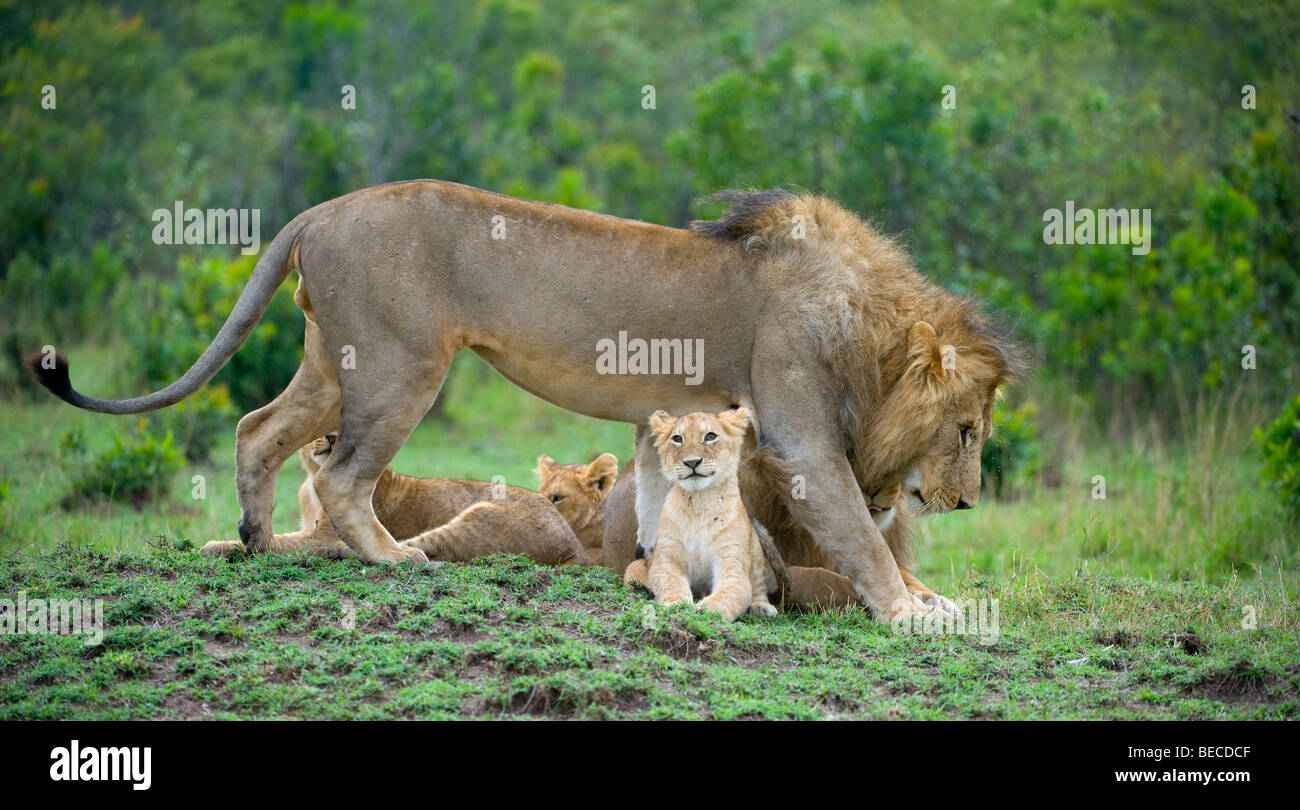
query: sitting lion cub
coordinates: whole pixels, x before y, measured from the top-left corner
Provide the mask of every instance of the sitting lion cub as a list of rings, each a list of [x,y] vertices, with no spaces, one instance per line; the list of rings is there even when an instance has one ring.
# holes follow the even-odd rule
[[[717,612],[732,621],[747,609],[765,616],[775,616],[778,610],[768,601],[765,560],[758,536],[742,503],[737,476],[740,452],[749,417],[748,409],[742,408],[714,414],[699,412],[676,418],[658,410],[649,419],[665,475],[672,483],[660,515],[658,540],[648,574],[648,584],[661,604],[692,602],[693,591],[707,594],[696,606]]]
[[[516,487],[473,481],[416,478],[396,473],[386,468],[371,495],[375,513],[386,529],[404,545],[421,549],[431,560],[464,561],[497,553],[521,554],[543,565],[581,564],[584,551],[572,529],[546,499],[532,491]],[[314,491],[313,478],[330,456],[336,436],[332,433],[303,447],[298,454],[308,475],[298,493],[303,525],[299,532],[275,535],[266,551],[283,552],[304,549],[313,554],[332,557],[355,556],[337,536]],[[200,550],[207,555],[226,556],[244,551],[240,541],[207,542]]]
[[[613,454],[603,453],[589,464],[560,465],[547,454],[539,458],[537,471],[539,479],[538,492],[556,508],[576,534],[584,550],[583,565],[594,566],[603,565],[603,544],[605,504],[618,475],[618,460]]]

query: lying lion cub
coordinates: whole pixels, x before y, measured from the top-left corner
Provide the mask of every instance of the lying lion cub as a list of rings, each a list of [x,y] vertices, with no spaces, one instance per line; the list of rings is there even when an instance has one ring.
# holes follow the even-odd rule
[[[605,504],[618,475],[618,460],[613,454],[604,453],[589,464],[560,465],[545,454],[538,459],[539,493],[557,509],[575,533],[584,550],[583,564],[590,566],[602,564]]]
[[[398,474],[389,468],[379,477],[372,498],[375,513],[385,528],[405,546],[421,549],[431,560],[464,561],[496,553],[521,554],[540,564],[580,564],[585,553],[573,531],[552,505],[539,494],[522,488],[471,481],[415,478]],[[314,554],[333,557],[355,556],[351,549],[339,540],[315,493],[313,479],[329,456],[337,435],[328,434],[298,451],[308,477],[299,490],[303,529],[293,534],[276,534],[266,550],[276,552],[305,549]],[[244,550],[240,541],[210,542],[201,549],[206,555],[227,556]]]
[[[715,611],[731,621],[747,610],[770,617],[778,612],[769,602],[765,560],[758,536],[742,503],[737,476],[740,452],[750,413],[741,408],[714,414],[699,412],[676,418],[660,410],[649,418],[664,473],[672,483],[660,514],[658,540],[648,574],[648,584],[661,604],[692,602],[693,592],[708,593],[696,606]]]

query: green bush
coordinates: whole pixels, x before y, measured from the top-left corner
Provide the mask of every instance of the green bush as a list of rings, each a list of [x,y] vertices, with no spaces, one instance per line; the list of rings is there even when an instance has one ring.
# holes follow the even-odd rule
[[[48,345],[54,345],[58,351],[66,351],[68,342],[90,338],[101,341],[111,338],[116,329],[116,320],[110,315],[111,307],[106,305],[127,274],[125,262],[105,244],[99,242],[88,257],[59,255],[45,267],[26,253],[19,253],[0,275],[0,301],[5,304],[0,316],[0,393],[21,393],[31,396],[43,390],[24,366],[24,358]]]
[[[179,260],[175,279],[142,281],[134,291],[131,312],[148,312],[143,324],[123,325],[149,389],[171,383],[185,371],[207,347],[238,300],[252,272],[256,257],[242,255],[230,261],[210,257],[201,259],[185,256]],[[303,316],[291,300],[295,282],[288,279],[271,301],[264,315],[237,353],[209,385],[225,384],[236,408],[244,413],[266,404],[288,385],[302,358]]]
[[[120,434],[115,436],[113,446],[92,460],[88,467],[72,486],[71,500],[64,502],[67,507],[72,499],[106,497],[117,500],[125,499],[137,508],[159,496],[169,485],[172,477],[185,463],[185,458],[175,446],[172,435],[168,432],[161,439],[154,435],[141,431],[124,438]]]
[[[1041,464],[1034,420],[1038,408],[1032,403],[1025,403],[1013,410],[1006,405],[1004,399],[997,399],[993,413],[994,431],[983,447],[981,465],[985,483],[989,486],[996,498],[1010,493],[1015,482],[1022,482],[1036,474]]]
[[[1051,369],[1065,379],[1087,380],[1103,406],[1117,399],[1135,406],[1168,399],[1171,383],[1184,385],[1189,391],[1212,390],[1239,380],[1232,372],[1240,360],[1239,346],[1250,341],[1264,342],[1265,326],[1253,318],[1257,305],[1255,274],[1256,252],[1246,237],[1257,210],[1248,198],[1219,179],[1198,187],[1188,223],[1146,256],[1134,256],[1126,246],[1102,245],[1061,253],[1063,264],[1044,273],[1043,285],[1049,304],[1039,323],[1043,343],[1052,347]]]
[[[157,435],[169,434],[176,438],[180,452],[191,462],[200,463],[208,461],[213,447],[219,439],[234,429],[238,416],[226,384],[212,383],[176,405],[153,412],[149,417],[150,429]]]
[[[1300,516],[1300,395],[1289,401],[1278,418],[1264,429],[1257,428],[1255,432],[1256,441],[1260,443],[1264,460],[1263,477],[1278,494],[1293,516]]]

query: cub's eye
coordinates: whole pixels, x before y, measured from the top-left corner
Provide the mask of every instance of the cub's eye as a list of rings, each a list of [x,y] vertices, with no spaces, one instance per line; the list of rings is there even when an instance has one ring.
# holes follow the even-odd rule
[[[557,503],[564,499],[564,495],[560,494],[553,494],[550,499],[552,503]]]
[[[671,435],[671,440],[674,444],[678,444],[678,445],[682,444],[683,440],[682,435]]]
[[[969,445],[971,428],[967,427],[961,428],[960,437],[961,446],[966,447]]]
[[[714,442],[717,438],[717,434],[713,432],[709,432],[704,435],[703,440],[707,443]]]

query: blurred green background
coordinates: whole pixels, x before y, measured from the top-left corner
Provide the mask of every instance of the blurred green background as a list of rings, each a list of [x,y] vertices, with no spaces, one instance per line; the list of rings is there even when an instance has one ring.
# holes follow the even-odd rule
[[[76,386],[94,396],[131,396],[171,381],[198,356],[234,302],[255,261],[231,247],[155,246],[151,211],[172,206],[260,209],[263,245],[295,214],[316,203],[373,183],[428,176],[674,226],[717,212],[693,201],[719,188],[780,186],[823,192],[905,240],[923,273],[1006,314],[1035,354],[1038,372],[999,404],[1000,435],[986,449],[986,497],[979,509],[922,524],[922,570],[933,578],[1036,567],[1058,574],[1094,567],[1179,579],[1269,578],[1294,594],[1300,485],[1300,239],[1300,138],[1287,110],[1300,109],[1300,3],[1070,1],[1014,2],[851,2],[511,0],[447,3],[211,0],[186,10],[173,3],[0,2],[0,550],[42,548],[61,541],[128,547],[162,534],[194,543],[234,536],[233,427],[239,414],[267,402],[289,381],[301,353],[301,316],[291,303],[292,278],[242,350],[209,387],[182,406],[135,420],[85,414],[55,402],[27,380],[19,359],[49,343],[70,356]],[[440,401],[393,464],[402,473],[534,483],[530,471],[541,452],[567,464],[631,450],[631,428],[566,414],[511,387],[470,354],[459,357]],[[1151,208],[1153,250],[1138,257],[1125,245],[1045,246],[1043,213],[1070,200],[1081,208]],[[297,464],[291,460],[278,486],[277,531],[296,527]],[[355,110],[342,106],[344,85],[355,87]],[[44,86],[55,86],[56,108],[43,107]],[[1254,369],[1242,368],[1243,346],[1253,346]]]

